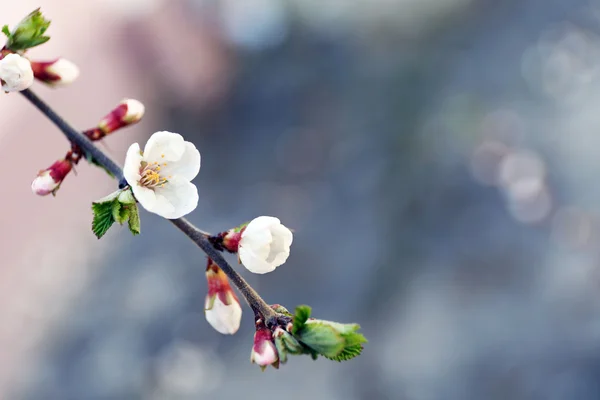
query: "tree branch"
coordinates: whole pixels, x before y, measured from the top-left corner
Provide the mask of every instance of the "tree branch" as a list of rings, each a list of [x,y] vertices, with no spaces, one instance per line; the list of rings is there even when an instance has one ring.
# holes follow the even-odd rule
[[[268,325],[273,325],[281,315],[274,311],[229,263],[223,257],[220,252],[215,249],[208,239],[209,234],[199,229],[184,218],[168,220],[185,234],[191,240],[210,258],[220,267],[237,288],[253,310],[257,310],[261,313]],[[119,189],[128,185],[124,179],[121,167],[84,135],[72,127],[49,106],[29,89],[19,92],[35,106],[59,128],[71,143],[79,147],[87,156],[91,157],[119,180]]]

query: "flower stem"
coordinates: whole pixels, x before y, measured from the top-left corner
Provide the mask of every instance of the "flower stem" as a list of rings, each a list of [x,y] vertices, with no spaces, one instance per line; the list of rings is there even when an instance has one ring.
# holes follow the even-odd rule
[[[233,268],[223,257],[219,251],[214,248],[205,232],[198,229],[185,218],[181,218],[173,220],[169,220],[177,227],[199,247],[219,266],[238,289],[245,298],[250,307],[259,311],[262,315],[265,321],[271,321],[279,316],[258,294]]]
[[[209,257],[219,266],[238,289],[253,310],[258,310],[263,316],[268,325],[273,325],[281,315],[274,311],[246,281],[235,270],[223,257],[208,240],[209,234],[199,229],[184,218],[169,220],[199,247]],[[30,90],[28,89],[19,92],[35,106],[59,128],[71,143],[79,147],[88,156],[92,158],[119,180],[119,188],[127,186],[121,167],[84,135],[72,127],[47,104]]]

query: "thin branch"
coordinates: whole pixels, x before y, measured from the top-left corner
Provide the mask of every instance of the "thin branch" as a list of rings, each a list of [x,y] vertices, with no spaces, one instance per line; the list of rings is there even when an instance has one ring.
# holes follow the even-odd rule
[[[19,92],[26,98],[54,123],[64,134],[70,142],[78,146],[83,151],[85,155],[91,157],[106,169],[121,182],[123,178],[122,170],[116,162],[100,149],[93,144],[87,137],[69,125],[64,119],[54,112],[52,108],[29,89]]]
[[[209,234],[199,229],[184,218],[168,220],[178,228],[199,247],[210,258],[220,267],[237,288],[253,310],[258,310],[263,316],[268,325],[274,324],[281,315],[274,311],[246,281],[235,270],[212,245],[208,239]],[[31,91],[28,89],[20,92],[46,116],[64,133],[68,140],[83,150],[86,155],[90,156],[99,164],[105,168],[118,179],[120,188],[127,186],[127,182],[123,179],[123,173],[121,167],[84,135],[72,127],[62,118],[54,112],[52,108]]]
[[[263,316],[266,321],[271,321],[279,316],[258,294],[233,268],[223,257],[220,252],[215,249],[208,239],[207,235],[198,229],[185,218],[181,218],[170,221],[203,250],[225,273],[238,289],[244,296],[251,308],[258,310]]]

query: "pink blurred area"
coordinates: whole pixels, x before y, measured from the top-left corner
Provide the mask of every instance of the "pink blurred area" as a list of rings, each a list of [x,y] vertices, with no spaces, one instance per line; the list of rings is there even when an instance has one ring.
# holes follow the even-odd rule
[[[56,314],[64,314],[95,272],[95,260],[113,244],[110,238],[99,243],[90,231],[90,202],[105,195],[115,189],[115,185],[102,170],[91,168],[83,161],[63,184],[57,197],[38,197],[32,194],[30,184],[39,170],[47,167],[65,154],[69,147],[62,135],[50,122],[20,95],[15,93],[0,96],[0,155],[5,180],[0,221],[0,240],[2,244],[2,259],[0,267],[0,398],[4,398],[16,386],[24,384],[24,373],[36,360],[40,344],[52,330],[52,321],[60,321]],[[103,1],[45,0],[40,3],[36,1],[5,2],[2,6],[2,23],[14,24],[38,6],[53,21],[49,32],[52,38],[48,43],[29,52],[29,58],[43,60],[62,56],[77,64],[82,72],[79,79],[68,88],[50,89],[37,82],[32,89],[78,129],[91,128],[124,97],[140,99],[146,105],[146,116],[141,124],[116,133],[105,141],[110,154],[121,162],[129,143],[143,139],[152,132],[166,127],[156,126],[158,107],[152,106],[160,94],[153,92],[153,83],[144,78],[143,61],[135,61],[134,47],[150,43],[154,45],[141,49],[151,57],[162,54],[158,62],[164,71],[164,77],[182,97],[183,101],[202,103],[211,97],[217,97],[225,82],[225,58],[209,35],[184,35],[191,29],[202,29],[189,25],[172,23],[180,11],[175,0],[159,11],[160,1],[135,1],[131,2]],[[206,81],[213,90],[204,92],[201,98],[185,89],[200,81]],[[196,49],[192,63],[176,62],[190,46]],[[192,38],[193,43],[174,39],[173,35]],[[133,21],[131,10],[137,13]]]

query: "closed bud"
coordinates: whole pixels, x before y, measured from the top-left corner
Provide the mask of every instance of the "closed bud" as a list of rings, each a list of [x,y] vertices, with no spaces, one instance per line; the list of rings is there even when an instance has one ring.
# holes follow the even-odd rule
[[[249,222],[228,231],[214,236],[209,239],[215,248],[233,253],[238,253],[238,259],[249,271],[259,274],[271,272],[286,261],[289,255],[293,237],[292,231],[281,223],[278,218],[267,216],[260,216]]]
[[[126,126],[134,124],[140,121],[144,115],[145,109],[144,105],[140,101],[133,99],[125,99],[120,102],[118,106],[102,119],[98,125],[99,128],[106,134],[112,133],[116,130]]]
[[[225,273],[209,258],[206,273],[208,284],[208,293],[205,303],[205,316],[210,325],[221,334],[233,334],[237,332],[240,326],[242,311],[241,306],[237,297],[233,291]]]
[[[65,86],[73,82],[79,75],[79,68],[72,62],[63,58],[59,58],[53,61],[41,62],[32,60],[31,65],[35,78],[51,86]]]
[[[5,56],[0,61],[0,82],[2,90],[6,92],[22,91],[28,88],[32,85],[34,77],[31,65],[29,60],[17,54],[12,53]]]
[[[70,160],[66,159],[62,159],[57,161],[48,168],[39,172],[37,178],[32,183],[31,187],[33,192],[38,195],[44,196],[50,194],[50,193],[55,194],[64,179],[72,169],[72,164]]]
[[[262,321],[258,321],[256,325],[256,333],[255,333],[253,346],[251,354],[251,362],[258,364],[263,371],[268,365],[272,365],[275,369],[279,367],[279,358],[277,349],[274,342],[272,333],[265,325]]]

